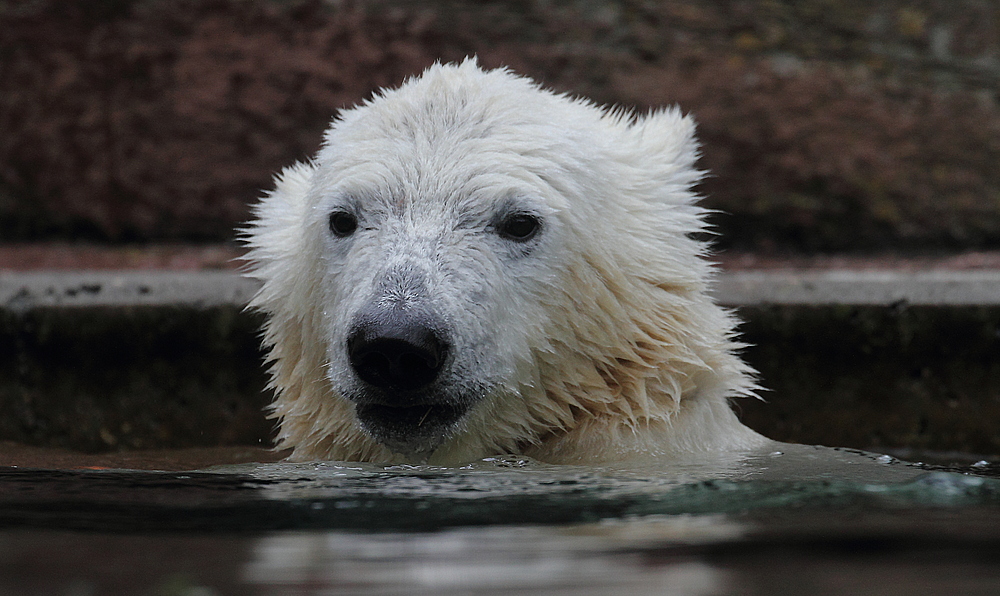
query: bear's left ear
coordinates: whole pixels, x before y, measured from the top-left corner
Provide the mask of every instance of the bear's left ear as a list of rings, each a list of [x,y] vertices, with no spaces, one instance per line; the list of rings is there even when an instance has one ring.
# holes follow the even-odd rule
[[[695,123],[692,117],[685,115],[675,106],[654,111],[646,115],[638,117],[628,125],[627,136],[634,152],[634,160],[661,183],[688,186],[693,185],[701,178],[703,173],[696,169],[695,164],[699,156],[698,144],[695,135]]]

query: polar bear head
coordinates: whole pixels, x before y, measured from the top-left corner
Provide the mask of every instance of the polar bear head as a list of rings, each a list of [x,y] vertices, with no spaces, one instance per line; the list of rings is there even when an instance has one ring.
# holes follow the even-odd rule
[[[252,305],[268,315],[265,333],[276,397],[272,412],[280,421],[279,446],[293,448],[294,459],[457,462],[503,453],[523,453],[555,461],[596,461],[630,454],[740,446],[752,435],[733,418],[725,398],[752,393],[751,371],[734,355],[733,320],[706,295],[712,267],[703,259],[704,245],[691,235],[703,229],[703,214],[690,187],[699,180],[694,123],[674,108],[639,116],[550,92],[505,70],[485,71],[470,59],[458,65],[434,65],[422,75],[338,115],[315,159],[286,168],[257,207],[247,232],[253,276],[264,282]]]

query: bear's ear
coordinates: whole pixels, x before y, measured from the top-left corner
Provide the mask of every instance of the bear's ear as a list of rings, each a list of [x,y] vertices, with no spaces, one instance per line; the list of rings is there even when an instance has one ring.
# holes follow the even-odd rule
[[[261,227],[282,228],[297,228],[301,226],[308,211],[307,197],[316,168],[312,161],[299,162],[285,168],[274,178],[275,188],[262,199],[255,211],[258,216]],[[297,229],[295,233],[301,233]]]
[[[244,240],[250,251],[247,256],[250,261],[256,262],[258,271],[265,268],[267,264],[278,262],[291,258],[300,250],[305,222],[308,212],[307,196],[315,169],[314,162],[299,162],[282,170],[275,178],[275,188],[266,194],[252,210],[255,217],[243,231]]]
[[[631,145],[633,163],[637,165],[654,178],[655,183],[668,185],[674,188],[681,187],[689,188],[700,180],[703,174],[695,166],[700,153],[695,135],[695,123],[692,117],[685,115],[675,106],[654,111],[636,118],[628,124],[625,142]]]

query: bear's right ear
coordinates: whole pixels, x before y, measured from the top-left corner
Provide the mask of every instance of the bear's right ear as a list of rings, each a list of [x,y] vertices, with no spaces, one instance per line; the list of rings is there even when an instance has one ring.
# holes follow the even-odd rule
[[[299,162],[284,168],[275,177],[275,188],[264,201],[281,203],[290,206],[304,206],[306,202],[306,197],[317,166],[311,161]]]
[[[275,176],[275,188],[267,193],[253,209],[254,218],[244,231],[245,244],[251,249],[247,256],[249,260],[257,264],[256,269],[260,270],[270,263],[280,261],[298,250],[303,237],[303,229],[308,211],[307,198],[316,166],[312,161],[297,163],[284,169]]]

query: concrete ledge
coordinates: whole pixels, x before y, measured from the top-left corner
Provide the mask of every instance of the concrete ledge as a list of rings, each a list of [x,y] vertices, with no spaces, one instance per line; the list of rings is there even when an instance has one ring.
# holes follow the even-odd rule
[[[750,271],[724,272],[718,278],[714,292],[719,302],[732,306],[768,305],[849,305],[886,306],[903,304],[935,306],[1000,305],[1000,270],[899,272],[834,270],[829,271]],[[184,306],[199,308],[227,305],[244,307],[259,287],[259,283],[231,271],[167,272],[100,272],[0,272],[0,308],[16,312],[43,307]]]
[[[263,408],[269,401],[259,344],[262,315],[243,309],[259,285],[232,271],[186,272],[0,272],[0,410],[0,440],[89,451],[269,444],[274,424],[264,418]],[[1000,275],[1000,271],[818,271],[759,270],[723,272],[715,287],[721,303],[739,308],[745,357],[759,372],[765,400],[739,400],[737,410],[750,426],[777,440],[877,449],[901,448],[1000,455]]]
[[[734,306],[774,304],[779,305],[851,305],[886,306],[903,304],[933,306],[1000,305],[1000,271],[989,270],[963,271],[926,271],[914,272],[833,270],[801,272],[780,271],[758,272],[732,272],[721,274],[715,288],[715,295],[720,302]]]
[[[70,272],[56,272],[0,273],[0,307],[16,312],[42,307],[181,306],[201,308],[229,305],[242,307],[247,304],[259,287],[259,283],[229,271],[175,272],[171,271],[137,272],[74,271]]]

